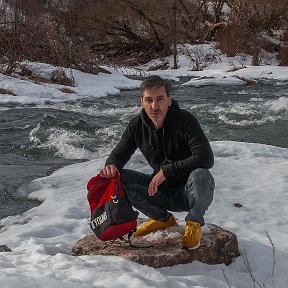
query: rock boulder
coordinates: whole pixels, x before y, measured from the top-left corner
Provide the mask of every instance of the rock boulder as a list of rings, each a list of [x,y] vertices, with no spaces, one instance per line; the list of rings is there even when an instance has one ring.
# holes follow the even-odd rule
[[[0,245],[0,252],[12,252],[12,250],[8,247],[5,245]]]
[[[104,242],[100,240],[93,234],[87,235],[72,246],[72,255],[76,256],[81,255],[107,255],[120,256],[131,260],[140,264],[147,265],[155,268],[180,264],[190,263],[195,260],[209,264],[219,264],[223,263],[229,265],[235,257],[239,256],[237,236],[233,233],[213,224],[206,224],[202,230],[202,235],[201,244],[196,250],[180,249],[179,243],[184,233],[185,225],[169,228],[166,230],[158,231],[144,236],[131,238],[132,245],[141,246],[154,246],[147,248],[135,248],[130,246],[129,243],[119,240],[112,242],[108,241]]]

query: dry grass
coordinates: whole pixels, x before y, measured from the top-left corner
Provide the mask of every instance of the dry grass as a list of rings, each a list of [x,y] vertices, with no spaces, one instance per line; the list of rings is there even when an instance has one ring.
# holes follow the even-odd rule
[[[270,283],[260,283],[260,281],[255,278],[247,253],[245,249],[244,250],[242,257],[243,257],[244,266],[252,282],[253,288],[267,288],[265,287],[273,288],[274,286],[275,262],[276,263],[275,253],[276,251],[275,246],[268,232],[266,230],[265,232],[267,237],[271,245],[272,249],[272,261],[271,278]],[[224,269],[222,269],[223,275],[227,284],[229,288],[233,288],[226,273]]]
[[[76,93],[73,89],[66,87],[62,87],[57,89],[64,93],[72,94],[76,94]]]
[[[51,84],[54,82],[50,79],[45,78],[38,76],[29,76],[31,77],[26,77],[23,79],[27,80],[27,78],[33,82],[33,83],[37,84],[46,83]]]
[[[0,94],[6,94],[14,96],[16,96],[16,94],[15,94],[10,90],[5,88],[1,88],[0,86]]]
[[[33,81],[33,83],[38,84],[46,83],[51,84],[56,84],[68,86],[74,86],[75,82],[74,77],[72,73],[72,70],[68,70],[64,68],[56,68],[52,73],[50,77],[51,78],[45,78],[38,75],[33,75],[31,71],[31,75],[25,74],[23,72],[23,68],[21,74],[22,75],[24,75],[22,79],[29,80]],[[70,92],[71,93],[76,93],[74,92]],[[65,92],[65,93],[69,93],[69,92]]]

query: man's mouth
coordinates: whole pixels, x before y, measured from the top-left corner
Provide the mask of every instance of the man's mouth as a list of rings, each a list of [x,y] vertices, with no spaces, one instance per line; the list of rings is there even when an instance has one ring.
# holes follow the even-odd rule
[[[156,115],[160,113],[160,110],[158,109],[157,110],[153,110],[152,109],[151,114],[155,115],[153,114],[157,114]]]

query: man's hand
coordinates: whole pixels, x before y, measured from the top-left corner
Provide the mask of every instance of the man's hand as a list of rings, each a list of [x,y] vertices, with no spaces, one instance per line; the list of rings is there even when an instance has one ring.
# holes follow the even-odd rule
[[[108,165],[106,166],[102,169],[101,169],[99,173],[101,177],[107,178],[111,178],[116,176],[117,173],[119,173],[117,168],[115,167],[117,166],[112,165]]]
[[[148,192],[149,196],[152,196],[156,194],[157,192],[158,186],[166,179],[163,173],[163,172],[162,168],[153,178],[150,183],[148,188]]]

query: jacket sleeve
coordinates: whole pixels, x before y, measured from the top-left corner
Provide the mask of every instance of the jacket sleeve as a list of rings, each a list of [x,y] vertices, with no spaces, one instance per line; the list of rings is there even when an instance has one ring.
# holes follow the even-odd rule
[[[106,161],[105,166],[110,165],[114,165],[118,168],[119,173],[125,165],[130,159],[131,157],[134,153],[137,147],[134,136],[135,124],[134,126],[131,120],[130,122],[123,133],[119,142],[113,150],[109,156]]]
[[[183,135],[191,153],[189,157],[163,165],[163,173],[166,178],[173,176],[185,177],[191,173],[194,169],[201,168],[210,169],[214,164],[214,156],[209,142],[196,118],[190,113],[184,117],[182,124]]]

